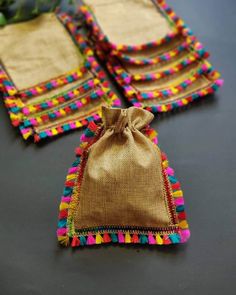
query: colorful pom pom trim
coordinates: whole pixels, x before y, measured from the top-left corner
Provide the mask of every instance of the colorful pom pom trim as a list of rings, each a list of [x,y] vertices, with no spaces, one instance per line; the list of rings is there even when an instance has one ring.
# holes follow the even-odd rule
[[[158,71],[153,73],[147,74],[129,74],[122,66],[114,64],[113,69],[114,72],[118,77],[119,78],[123,80],[123,84],[129,84],[133,82],[140,81],[156,81],[163,78],[173,75],[179,72],[183,69],[196,62],[201,60],[201,59],[205,53],[204,53],[192,52],[194,53],[189,53],[187,57],[183,60],[174,66],[167,69],[163,71]]]
[[[118,44],[118,45],[111,43],[106,35],[104,35],[96,20],[91,9],[87,6],[83,6],[79,9],[85,20],[86,25],[90,28],[90,37],[96,52],[100,59],[105,62],[109,71],[123,91],[128,100],[135,106],[145,108],[155,113],[170,111],[176,108],[184,106],[196,99],[212,93],[218,89],[223,84],[223,80],[219,79],[220,75],[217,71],[213,70],[210,64],[206,62],[208,69],[207,77],[212,81],[208,86],[192,93],[191,94],[171,102],[171,95],[179,93],[194,82],[199,75],[197,74],[177,85],[172,86],[168,89],[163,89],[162,91],[140,92],[130,85],[133,81],[154,81],[181,71],[185,67],[191,64],[191,60],[187,59],[177,66],[156,74],[151,74],[131,75],[127,73],[120,63],[119,58],[131,63],[138,65],[155,64],[163,60],[168,61],[173,57],[170,55],[175,55],[183,49],[180,45],[177,51],[173,50],[168,53],[162,55],[155,59],[137,59],[129,57],[125,53],[151,48],[170,42],[175,38],[179,36],[183,36],[187,39],[188,46],[185,48],[195,55],[196,60],[201,61],[201,58],[206,58],[210,55],[204,48],[181,18],[177,16],[173,10],[166,4],[165,0],[156,0],[154,2],[161,10],[170,22],[174,24],[174,31],[163,38],[153,42],[136,46]],[[145,101],[154,98],[164,99],[159,102],[154,102],[146,106]],[[202,74],[206,74],[206,66],[204,65],[205,69],[201,69]],[[192,58],[192,64],[195,61]],[[165,98],[170,98],[169,101]]]
[[[51,127],[45,129],[41,131],[37,131],[37,125],[38,126],[44,122],[58,118],[67,116],[67,114],[75,111],[82,107],[90,101],[99,98],[103,100],[103,105],[106,101],[106,105],[116,107],[120,107],[120,101],[117,97],[115,93],[109,88],[108,82],[103,82],[98,90],[93,92],[90,96],[86,97],[79,101],[73,102],[68,105],[64,108],[55,111],[36,117],[31,118],[24,121],[22,125],[20,125],[20,131],[24,139],[28,139],[30,136],[34,136],[34,141],[37,142],[42,139],[62,134],[69,131],[74,130],[78,128],[86,127],[91,121],[100,121],[101,117],[101,108],[99,107],[94,110],[92,109],[90,113],[87,113],[86,118],[80,119],[78,114],[78,119],[73,119],[72,121],[69,117],[63,124],[54,126],[56,124],[52,124]],[[36,128],[31,127],[36,127]]]
[[[133,58],[118,51],[111,51],[111,56],[115,56],[119,58],[122,61],[132,65],[154,65],[163,62],[169,61],[179,55],[185,50],[187,50],[192,47],[189,47],[194,44],[194,39],[192,36],[187,38],[184,42],[175,48],[170,50],[167,52],[156,57],[152,58],[143,58],[141,59],[137,58]],[[199,48],[195,51],[205,56],[205,51],[201,49],[201,51]]]
[[[137,45],[113,44],[115,43],[110,42],[109,38],[103,32],[96,20],[96,18],[93,14],[92,10],[89,6],[85,5],[81,6],[79,10],[82,14],[85,20],[86,24],[90,27],[93,39],[96,38],[98,42],[101,46],[104,51],[110,51],[117,54],[121,54],[125,52],[134,52],[138,51],[157,47],[168,43],[172,41],[175,37],[183,36],[190,40],[194,40],[193,45],[193,49],[197,50],[201,50],[205,51],[202,44],[197,39],[193,34],[191,30],[184,22],[181,18],[177,16],[173,10],[168,6],[164,0],[155,0],[154,2],[162,12],[174,26],[173,28],[173,32],[169,33],[165,37],[148,43]]]
[[[213,70],[211,65],[208,63],[206,63],[207,67],[203,64],[203,72],[202,68],[193,76],[174,87],[172,87],[167,90],[147,92],[142,93],[138,91],[133,87],[124,82],[121,78],[114,73],[113,68],[114,68],[110,61],[107,61],[107,67],[110,72],[120,87],[124,94],[132,105],[146,109],[154,113],[166,112],[171,111],[178,108],[183,107],[196,100],[209,94],[212,94],[219,89],[218,88],[222,86],[224,82],[222,79],[219,79],[220,75],[217,71]],[[171,95],[178,93],[182,91],[187,87],[192,84],[195,80],[201,76],[201,72],[206,74],[207,77],[212,81],[209,86],[202,88],[199,90],[194,91],[190,94],[183,97],[170,102],[166,101],[169,97],[171,100]],[[148,103],[150,100],[156,98],[162,98],[166,99],[159,102],[154,102],[154,100],[152,104],[145,104],[145,99]],[[101,52],[97,52],[100,57]]]
[[[101,117],[101,113],[99,108],[92,110],[88,113],[86,118],[79,118],[71,120],[66,120],[66,116],[78,110],[93,100],[102,99],[109,105],[114,107],[122,105],[120,101],[115,94],[110,88],[109,82],[105,79],[106,75],[96,60],[93,52],[83,37],[78,31],[78,27],[72,17],[65,13],[59,13],[58,18],[69,32],[81,51],[84,55],[84,66],[79,69],[55,80],[49,81],[26,90],[23,92],[19,92],[14,85],[3,68],[0,67],[0,90],[3,94],[4,102],[8,110],[11,121],[13,126],[18,126],[22,135],[25,140],[33,136],[35,142],[48,137],[56,136],[68,131],[87,126],[90,121],[99,121]],[[38,103],[23,102],[24,100],[44,93],[45,92],[80,79],[87,72],[92,73],[92,78],[82,83],[82,84],[67,91],[43,100]],[[57,122],[44,130],[40,131],[36,128],[44,123],[61,117],[65,117],[65,121],[58,126]],[[78,96],[82,96],[88,94],[91,89],[96,91],[89,96],[83,97],[79,100]]]

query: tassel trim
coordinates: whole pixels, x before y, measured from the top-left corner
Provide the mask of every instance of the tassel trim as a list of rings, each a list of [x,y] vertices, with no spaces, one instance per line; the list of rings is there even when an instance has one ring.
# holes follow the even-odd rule
[[[144,74],[135,74],[133,75],[127,72],[122,66],[118,65],[118,64],[113,66],[113,70],[116,75],[123,80],[123,84],[129,84],[133,82],[142,81],[156,81],[163,78],[173,75],[181,71],[181,70],[198,61],[204,56],[205,58],[205,53],[193,52],[195,53],[190,53],[186,58],[175,66],[163,71],[157,71],[156,73]]]
[[[11,80],[6,72],[2,69],[1,68],[0,75],[1,91],[5,92],[9,97],[16,95],[23,99],[26,99],[38,96],[43,94],[49,91],[60,87],[81,79],[87,71],[86,67],[81,67],[77,69],[69,72],[62,76],[40,84],[22,91],[18,91],[14,84]]]
[[[18,127],[25,141],[33,135],[35,143],[44,138],[50,137],[61,134],[65,132],[86,126],[87,126],[91,120],[99,121],[101,117],[101,111],[92,113],[94,114],[89,114],[85,119],[69,121],[56,127],[52,127],[42,131],[38,132],[35,128],[43,123],[62,117],[66,116],[71,113],[78,110],[92,100],[104,97],[107,104],[114,107],[120,106],[121,102],[110,88],[109,82],[105,81],[105,74],[104,72],[96,60],[93,52],[84,39],[81,34],[78,33],[78,28],[71,16],[62,13],[57,16],[69,32],[83,53],[85,58],[85,66],[80,69],[81,73],[89,71],[94,75],[94,79],[91,79],[76,88],[60,94],[58,96],[47,99],[37,104],[27,105],[23,102],[22,98],[27,98],[41,94],[47,89],[47,91],[65,84],[60,78],[56,83],[54,80],[45,84],[39,85],[24,94],[17,91],[4,69],[0,68],[0,91],[3,91],[4,103],[8,110],[11,121],[13,126]],[[79,99],[70,104],[70,101],[74,99],[80,94],[84,93],[99,86],[99,88],[90,97]],[[76,76],[78,78],[80,77],[73,72],[73,77],[69,77],[67,83],[75,81]],[[64,104],[65,102],[69,104],[64,107],[60,108],[60,104]],[[58,109],[49,111],[56,106]],[[31,114],[37,114],[34,116]]]
[[[67,122],[63,124],[48,128],[42,131],[36,131],[38,130],[33,128],[38,125],[37,124],[37,120],[35,123],[34,118],[32,121],[28,121],[27,124],[22,125],[19,127],[22,135],[24,139],[28,139],[30,136],[34,136],[34,141],[37,142],[41,140],[41,139],[45,139],[49,137],[57,136],[69,131],[88,126],[89,123],[93,121],[98,122],[101,120],[101,110],[98,111],[93,113],[87,114],[86,118],[77,120],[69,121],[69,117]],[[103,89],[104,95],[99,99],[104,99],[104,103],[105,101],[107,106],[108,105],[115,107],[119,107],[120,105],[120,101],[117,97],[114,92],[107,88],[107,83],[103,83],[102,86],[103,86],[102,91]],[[63,116],[67,117],[67,115],[66,111],[63,115]],[[45,120],[47,119],[48,121],[48,117],[45,116]],[[33,122],[33,126],[29,125]],[[55,123],[56,124],[56,120]]]
[[[103,88],[97,88],[99,89],[93,91],[90,95],[85,96],[80,99],[75,98],[75,100],[66,104],[65,106],[63,103],[63,107],[58,106],[57,108],[50,111],[44,112],[28,119],[23,120],[23,125],[24,127],[35,126],[39,126],[45,123],[50,121],[54,121],[56,119],[65,117],[69,114],[71,114],[75,112],[89,104],[93,101],[103,98],[106,92],[101,89]]]
[[[176,48],[169,51],[161,55],[154,58],[147,58],[139,59],[130,57],[118,51],[113,51],[110,53],[112,57],[113,56],[117,57],[122,61],[129,64],[134,65],[140,66],[145,65],[154,65],[162,62],[166,62],[169,61],[179,55],[185,50],[188,50],[193,43],[194,45],[194,39],[191,35],[189,38]],[[198,51],[203,55],[206,53],[203,51]]]
[[[22,113],[26,116],[37,113],[59,106],[59,105],[71,100],[93,89],[98,85],[100,84],[100,80],[96,78],[95,79],[91,79],[79,86],[72,89],[68,92],[63,93],[44,100],[39,103],[27,105],[22,108]]]
[[[152,47],[159,46],[154,42],[137,46],[133,46],[117,45],[110,43],[107,37],[103,33],[98,25],[92,12],[88,6],[82,6],[80,10],[84,17],[85,21],[91,32],[91,40],[93,40],[93,45],[97,54],[101,60],[105,61],[108,69],[116,81],[123,91],[128,100],[136,107],[142,107],[155,113],[158,112],[165,112],[184,106],[197,99],[206,95],[215,92],[223,84],[223,80],[219,79],[220,75],[217,71],[213,70],[210,64],[207,62],[203,66],[208,68],[208,70],[201,69],[199,73],[184,81],[180,85],[159,91],[147,92],[141,93],[129,84],[133,81],[148,81],[157,80],[161,78],[172,74],[181,70],[182,64],[179,69],[170,68],[166,71],[160,74],[142,75],[129,75],[120,65],[118,60],[111,56],[111,51],[117,55],[124,57],[124,52],[129,51],[129,52],[136,51]],[[193,53],[199,56],[200,60],[209,56],[209,53],[205,51],[204,47],[197,39],[183,21],[183,20],[176,15],[172,9],[168,6],[164,0],[156,0],[155,3],[175,26],[175,31],[171,37],[172,38],[161,39],[159,45],[170,41],[179,34],[186,37],[186,39],[192,40],[191,46]],[[188,96],[176,100],[171,102],[165,102],[164,99],[169,98],[174,94],[179,93],[189,85],[190,85],[202,74],[206,74],[213,81],[209,86],[194,92]],[[145,106],[145,101],[153,98],[162,98],[159,103],[153,103],[153,105]],[[150,63],[152,60],[144,60],[146,59],[137,62],[140,64]],[[168,55],[164,57],[166,61],[172,57]],[[134,60],[129,60],[135,63],[138,61],[135,58]]]
[[[89,6],[84,5],[80,7],[79,11],[83,16],[85,20],[87,26],[90,28],[92,35],[102,47],[104,51],[107,51],[121,54],[125,52],[135,52],[151,48],[155,48],[161,45],[166,44],[170,42],[175,38],[181,36],[195,40],[194,47],[195,50],[200,49],[205,50],[202,45],[193,34],[190,28],[185,24],[183,20],[176,16],[176,15],[170,7],[164,1],[160,1],[156,0],[156,5],[161,9],[163,13],[170,21],[174,26],[172,32],[168,34],[163,38],[156,40],[152,41],[148,43],[137,45],[131,45],[117,44],[110,42],[109,38],[104,34],[99,26],[93,13]]]
[[[137,90],[130,86],[124,86],[124,84],[118,76],[114,74],[113,67],[108,61],[107,63],[107,67],[110,72],[113,76],[118,84],[124,92],[125,95],[129,101],[132,105],[146,109],[154,113],[166,112],[171,111],[180,107],[183,107],[196,100],[209,94],[212,94],[218,90],[224,83],[224,79],[219,79],[220,75],[218,72],[209,67],[209,73],[206,74],[207,76],[212,82],[208,87],[205,87],[188,95],[184,97],[171,102],[164,102],[167,97],[171,98],[171,95],[182,91],[189,85],[193,83],[192,81],[185,81],[179,85],[178,85],[177,89],[169,88],[168,91],[150,92],[140,94]],[[153,103],[153,105],[145,105],[145,99],[148,100],[158,97],[163,99],[158,103]],[[196,76],[202,76],[200,73],[196,73],[195,77],[192,77],[195,81]]]

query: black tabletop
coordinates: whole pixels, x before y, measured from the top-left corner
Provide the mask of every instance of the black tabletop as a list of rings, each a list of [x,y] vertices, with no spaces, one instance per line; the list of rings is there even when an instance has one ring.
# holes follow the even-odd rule
[[[236,264],[236,235],[235,228],[236,190],[235,186],[236,168],[236,138],[235,125],[236,97],[235,93],[236,43],[235,33],[236,23],[236,2],[232,0],[194,0],[190,1],[180,0],[167,2],[172,5],[178,14],[182,16],[200,40],[211,53],[211,60],[215,68],[221,71],[226,84],[213,96],[209,96],[193,104],[185,110],[156,117],[152,126],[158,130],[160,146],[167,153],[171,165],[175,170],[177,176],[182,183],[192,237],[187,244],[174,247],[114,246],[89,247],[75,250],[63,249],[58,246],[56,238],[56,229],[59,203],[67,170],[74,159],[74,149],[79,144],[80,130],[37,145],[25,142],[18,133],[10,124],[7,112],[2,101],[0,103],[0,164],[0,186],[1,194],[0,217],[0,293],[5,295],[26,294],[60,295],[91,294],[134,294],[138,295],[149,294],[189,294],[235,294]],[[123,106],[129,105],[123,99]]]

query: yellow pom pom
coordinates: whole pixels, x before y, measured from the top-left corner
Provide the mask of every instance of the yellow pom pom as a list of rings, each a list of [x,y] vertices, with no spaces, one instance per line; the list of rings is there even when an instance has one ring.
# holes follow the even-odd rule
[[[79,94],[79,90],[77,89],[76,88],[73,92],[74,95],[78,95]]]
[[[75,124],[77,128],[84,126],[78,121],[76,121]]]
[[[17,120],[21,119],[22,115],[21,117],[21,114],[17,114],[17,115],[13,113],[10,113],[10,116],[11,120]]]
[[[66,115],[66,112],[62,109],[61,108],[60,113],[63,117],[64,116]]]
[[[178,190],[178,191],[173,192],[173,197],[177,197],[175,198],[179,197],[182,197],[183,195],[183,191],[182,190]]]
[[[100,84],[100,80],[96,78],[95,77],[94,82],[95,85]]]
[[[43,91],[41,87],[36,87],[36,89],[38,93],[42,93]]]
[[[53,99],[52,102],[53,105],[55,106],[59,104],[59,102],[55,99]]]
[[[220,73],[216,71],[215,71],[213,76],[214,78],[215,79],[221,78],[220,77]]]
[[[134,90],[128,90],[127,92],[128,96],[130,96],[134,94],[135,93]]]
[[[29,107],[28,105],[28,108],[31,114],[32,113],[36,111],[34,110],[36,110],[34,106],[30,105]]]
[[[57,79],[58,86],[59,85],[63,85],[64,83],[62,79]]]
[[[18,107],[23,107],[26,105],[19,99],[18,98],[15,102]]]
[[[82,98],[81,100],[82,104],[86,104],[87,103],[87,99],[86,98]]]
[[[179,227],[182,229],[187,229],[188,228],[188,224],[186,220],[184,220],[179,223]]]
[[[162,245],[163,244],[163,240],[159,234],[157,234],[156,237],[156,241],[158,245]]]
[[[167,110],[167,108],[164,104],[162,107],[162,112],[166,112]]]
[[[32,132],[33,131],[28,131],[28,132],[23,134],[23,138],[26,140],[31,136]]]
[[[170,89],[172,90],[173,94],[177,94],[178,92],[179,91],[175,88]]]
[[[9,95],[14,95],[18,92],[14,89],[9,89],[11,90],[8,90]]]
[[[137,74],[135,75],[134,76],[135,81],[136,80],[140,80],[142,76]]]
[[[99,117],[102,117],[102,111],[100,110],[98,110],[97,113]]]
[[[67,181],[72,180],[76,178],[76,174],[70,174],[68,175],[67,175],[66,179]]]
[[[39,117],[36,118],[36,119],[39,124],[43,123],[42,122],[42,119]]]
[[[182,99],[182,103],[185,105],[189,103],[188,102],[186,99]]]
[[[67,236],[58,236],[58,240],[60,244],[64,246],[68,246],[69,244],[69,237]]]
[[[57,135],[58,133],[57,129],[55,128],[53,128],[51,129],[52,135]]]
[[[96,244],[100,244],[103,243],[103,239],[101,235],[98,233],[96,235],[96,240],[95,238]]]
[[[59,210],[61,211],[65,209],[68,209],[69,207],[68,203],[62,202],[60,205]]]
[[[125,243],[131,243],[131,237],[129,233],[127,233],[129,232],[125,233]]]
[[[166,168],[168,167],[168,161],[166,160],[162,162],[163,167]]]

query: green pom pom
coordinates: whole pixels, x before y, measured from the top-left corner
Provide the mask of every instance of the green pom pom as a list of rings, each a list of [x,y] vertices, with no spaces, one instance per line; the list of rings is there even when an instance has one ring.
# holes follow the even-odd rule
[[[0,26],[5,26],[7,23],[7,21],[3,13],[0,12]]]
[[[80,239],[80,244],[81,246],[85,246],[86,244],[86,240],[85,236],[81,236],[79,237]]]
[[[146,235],[140,235],[140,243],[143,244],[147,244],[148,243],[148,239]]]
[[[112,242],[117,243],[118,241],[117,234],[113,233],[110,234],[112,241]]]

